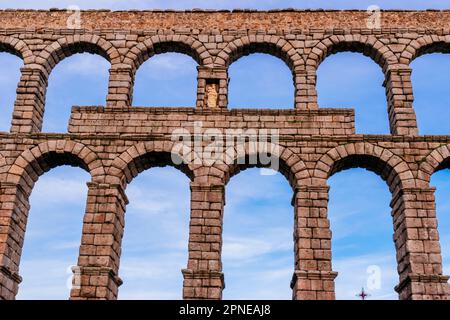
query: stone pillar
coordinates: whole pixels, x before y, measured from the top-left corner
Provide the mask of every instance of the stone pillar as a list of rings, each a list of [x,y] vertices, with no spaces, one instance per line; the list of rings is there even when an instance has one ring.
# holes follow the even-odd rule
[[[25,230],[29,208],[27,192],[18,185],[6,183],[1,183],[0,186],[0,300],[14,300],[17,294],[19,285],[22,279],[19,275],[19,266],[23,243]]]
[[[413,94],[411,80],[411,69],[407,66],[400,67],[392,67],[387,70],[386,75],[386,79],[384,85],[386,90],[386,94],[388,102],[388,109],[390,126],[392,135],[393,134],[414,136],[418,135],[418,131],[415,113],[413,107]]]
[[[295,211],[294,239],[295,243],[295,270],[291,285],[293,292],[293,299],[300,300],[334,300],[335,296],[334,283],[337,273],[332,271],[331,254],[331,235],[330,224],[327,216],[328,196],[329,187],[325,185],[323,186],[301,186],[296,189],[293,200]]]
[[[134,75],[132,70],[130,66],[130,68],[111,68],[108,89],[108,94],[106,99],[108,107],[128,107],[132,105],[133,92],[134,80]]]
[[[317,78],[315,69],[307,66],[306,70],[301,69],[299,70],[295,70],[295,80],[294,82],[296,86],[295,91],[295,108],[303,110],[313,110],[318,109],[317,93],[316,86],[316,78]]]
[[[125,208],[128,202],[127,198],[121,185],[88,183],[89,190],[85,215],[83,225],[83,231],[78,262],[78,266],[73,268],[74,273],[73,284],[74,285],[71,291],[71,299],[104,299],[108,300],[117,299],[118,287],[123,283],[118,276],[118,272],[121,249],[121,244],[124,226],[124,218]]]
[[[198,74],[198,78],[197,97],[196,108],[227,108],[228,104],[228,72],[227,68],[223,67],[216,67],[212,68],[201,66],[197,66]],[[217,99],[211,99],[211,94],[217,95]],[[212,100],[216,100],[215,106]]]
[[[47,72],[36,68],[25,67],[21,69],[21,78],[17,89],[17,93],[12,120],[11,133],[33,133],[40,132],[42,128],[43,116],[44,111],[46,90],[47,90],[48,76]]]
[[[225,287],[222,269],[221,255],[222,249],[222,235],[224,200],[224,185],[200,184],[196,182],[191,182],[191,213],[189,243],[189,257],[187,269],[183,270],[184,281],[183,286],[183,299],[213,299],[218,300],[222,298],[222,291]]]
[[[399,285],[395,288],[401,300],[450,299],[450,294],[448,281],[449,277],[442,274],[442,262],[435,210],[434,188],[406,188],[396,191],[391,202],[392,212],[394,220],[394,238],[397,250],[398,271],[400,277]]]
[[[15,272],[11,270],[4,266],[0,266],[0,300],[14,300],[18,292],[18,287],[22,280],[22,278]]]

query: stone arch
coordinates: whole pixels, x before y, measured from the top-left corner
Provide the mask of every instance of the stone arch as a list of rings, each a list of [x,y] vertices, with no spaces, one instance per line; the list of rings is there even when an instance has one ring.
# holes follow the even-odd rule
[[[292,74],[294,90],[293,104],[297,107],[297,103],[299,100],[298,95],[300,94],[302,79],[299,75],[304,69],[304,61],[302,57],[289,41],[275,35],[248,35],[234,40],[227,45],[217,56],[215,60],[215,65],[218,67],[223,67],[227,68],[235,61],[245,56],[255,53],[265,53],[280,59],[285,62]],[[224,92],[228,92],[228,87],[220,89]]]
[[[30,195],[35,183],[41,175],[53,168],[62,165],[68,165],[80,167],[90,173],[93,182],[101,180],[104,175],[103,167],[95,152],[91,150],[86,146],[81,143],[68,140],[50,140],[39,144],[25,150],[19,155],[11,166],[6,174],[5,184],[3,190],[8,197],[3,198],[1,208],[6,217],[15,217],[6,221],[6,228],[15,232],[9,232],[3,243],[7,243],[8,268],[16,274],[17,283],[21,282],[18,273],[20,260],[30,206],[29,201]],[[12,291],[13,296],[17,293],[17,285]]]
[[[408,165],[403,159],[387,149],[365,142],[357,142],[338,146],[330,150],[319,159],[314,170],[314,185],[328,188],[327,183],[327,179],[336,172],[355,167],[364,168],[373,172],[380,176],[387,184],[392,196],[390,207],[392,208],[393,238],[396,250],[397,268],[400,284],[408,273],[408,269],[411,263],[409,259],[411,254],[407,239],[409,236],[409,222],[406,217],[412,214],[409,208],[415,204],[409,202],[414,198],[409,195],[410,190],[416,190],[416,186],[415,179]],[[398,285],[395,289],[402,298],[401,290]],[[323,211],[327,214],[327,209]],[[330,240],[332,240],[330,230]]]
[[[112,66],[121,63],[121,58],[119,52],[110,42],[97,35],[89,34],[84,34],[79,36],[77,35],[64,37],[57,40],[43,49],[36,59],[36,63],[42,66],[49,75],[55,66],[64,59],[78,53],[85,53],[98,54],[110,62]]]
[[[425,54],[438,52],[443,53],[450,53],[450,35],[443,36],[433,35],[426,35],[416,39],[412,40],[401,54],[399,61],[401,64],[408,65],[415,59],[420,56]]]
[[[83,34],[64,37],[57,40],[43,49],[36,58],[31,71],[36,74],[39,79],[35,93],[36,106],[33,110],[34,115],[29,119],[25,119],[29,122],[33,123],[34,130],[40,132],[42,128],[43,118],[45,107],[45,101],[48,82],[50,74],[57,64],[66,58],[78,53],[89,53],[99,55],[111,63],[111,70],[119,69],[121,58],[119,52],[111,43],[97,35],[89,34]],[[110,76],[108,88],[108,92],[110,91],[111,83],[114,83]],[[15,109],[21,108],[20,106]]]
[[[385,80],[383,84],[385,88],[388,119],[391,133],[398,134],[415,135],[417,130],[415,119],[415,114],[409,101],[408,90],[405,79],[393,69],[398,67],[398,61],[397,57],[389,47],[380,40],[373,36],[350,35],[333,35],[319,42],[311,51],[308,56],[306,64],[306,71],[308,75],[307,86],[311,93],[311,104],[317,108],[318,107],[317,96],[317,70],[326,57],[337,52],[359,52],[370,58],[381,67]],[[408,121],[402,120],[407,118]]]
[[[290,203],[293,207],[292,216],[294,220],[292,232],[293,238],[292,248],[293,252],[292,258],[297,261],[299,256],[297,248],[297,234],[299,218],[296,197],[301,187],[311,183],[310,174],[304,162],[297,153],[288,147],[270,142],[261,142],[256,144],[250,143],[245,143],[245,145],[237,145],[226,150],[225,157],[225,162],[228,165],[223,167],[227,171],[224,171],[223,184],[225,187],[231,179],[242,171],[252,168],[269,168],[279,172],[285,177],[292,189],[292,198]],[[222,206],[222,213],[220,219],[221,230],[220,237],[220,242],[222,245],[223,216],[225,216],[224,207]],[[275,168],[268,159],[270,155],[271,161],[274,159],[278,162]],[[268,157],[263,161],[258,157],[262,154]],[[223,205],[225,204],[225,192],[223,195]],[[289,282],[285,283],[288,287]]]
[[[319,159],[314,169],[313,177],[325,185],[328,178],[335,173],[350,168],[361,167],[374,172],[387,182],[387,183],[392,194],[400,189],[398,188],[415,187],[415,182],[414,177],[407,163],[401,158],[389,150],[366,142],[358,142],[339,146],[330,150]]]
[[[261,36],[253,35],[249,35],[235,40],[229,43],[217,56],[215,61],[215,65],[228,67],[235,61],[244,56],[254,53],[266,53],[279,58],[284,61],[291,71],[294,73],[296,67],[303,64],[303,60],[301,55],[297,51],[290,42],[278,36],[272,35]]]
[[[104,174],[103,164],[94,151],[81,143],[67,140],[49,140],[22,152],[11,166],[7,174],[6,182],[17,185],[21,185],[22,188],[30,193],[34,184],[41,175],[53,168],[62,165],[68,165],[80,167],[90,173],[93,181],[100,181]]]
[[[445,144],[433,150],[420,161],[418,172],[418,184],[420,189],[423,190],[423,195],[419,198],[421,211],[421,216],[426,216],[430,222],[426,226],[430,235],[428,239],[431,244],[436,248],[433,260],[434,265],[433,270],[438,275],[437,277],[444,288],[444,292],[448,293],[450,289],[448,281],[449,277],[445,273],[443,274],[445,245],[442,238],[442,234],[438,228],[441,217],[437,216],[439,212],[435,195],[436,186],[432,185],[431,182],[432,175],[438,171],[450,168],[450,144]],[[426,248],[424,256],[430,253]],[[429,243],[427,247],[432,247]]]
[[[419,167],[419,171],[418,182],[422,184],[425,188],[429,185],[431,177],[435,172],[442,170],[450,166],[450,144],[446,144],[439,147],[435,149],[426,156],[421,162]]]
[[[32,52],[24,41],[8,36],[0,36],[0,52],[7,52],[17,56],[23,60],[25,64],[29,64],[33,62],[33,57],[34,57]]]
[[[319,66],[329,55],[340,52],[359,52],[369,57],[380,66],[385,73],[390,64],[396,63],[397,58],[393,52],[388,47],[375,37],[369,36],[354,35],[348,34],[350,35],[333,35],[319,42],[311,51],[308,56],[306,63],[308,67],[311,67],[317,70]]]
[[[285,147],[271,143],[267,143],[267,151],[261,151],[275,158],[279,161],[278,168],[272,168],[284,175],[294,191],[298,187],[310,183],[310,174],[304,162],[300,157],[287,147]],[[248,143],[247,142],[243,148],[230,147],[226,152],[226,163],[230,163],[226,167],[227,171],[224,172],[224,180],[225,184],[229,182],[230,179],[241,171],[254,167],[258,167],[262,168],[266,167],[270,168],[269,165],[261,163],[259,158],[260,152],[251,151]],[[252,156],[256,156],[256,162],[250,161]],[[243,160],[244,164],[240,164],[241,160]]]
[[[200,66],[210,66],[213,64],[213,60],[209,52],[201,42],[191,36],[185,35],[155,35],[140,42],[130,49],[124,58],[123,64],[121,64],[121,68],[123,69],[121,79],[127,79],[128,85],[126,89],[122,88],[121,93],[126,92],[126,101],[123,105],[132,105],[135,78],[137,71],[141,65],[156,54],[169,53],[180,53],[189,56]],[[117,104],[116,102],[107,103],[111,105]],[[110,92],[113,91],[110,86]]]
[[[120,198],[124,199],[123,203],[113,213],[117,218],[118,222],[113,236],[115,238],[114,251],[114,267],[115,273],[118,273],[120,262],[122,237],[125,229],[125,213],[128,202],[126,195],[125,190],[129,183],[137,176],[144,171],[156,167],[160,167],[171,166],[179,170],[187,176],[191,183],[194,179],[194,172],[192,164],[188,162],[193,153],[184,156],[179,156],[180,153],[176,151],[175,142],[171,141],[148,141],[144,142],[138,142],[130,146],[113,160],[107,172],[105,183],[108,185],[121,190],[120,194]],[[174,163],[172,156],[175,156],[177,163]],[[115,295],[117,296],[117,290]]]
[[[399,59],[400,65],[396,67],[402,69],[402,75],[396,79],[391,81],[392,86],[401,84],[402,91],[396,90],[400,93],[399,97],[407,97],[408,103],[405,104],[411,109],[411,113],[414,117],[415,127],[415,134],[418,135],[419,129],[416,120],[416,116],[413,109],[414,97],[414,89],[411,77],[414,71],[410,65],[413,60],[423,55],[431,53],[450,53],[450,35],[444,36],[434,35],[427,35],[411,40],[404,50],[401,53]],[[412,118],[411,117],[402,117],[405,118]],[[400,77],[401,83],[399,80]]]
[[[151,57],[156,54],[173,52],[185,54],[193,58],[199,65],[204,66],[212,65],[213,61],[209,52],[201,42],[190,36],[186,35],[169,35],[165,36],[161,35],[155,35],[137,44],[129,50],[124,59],[124,64],[131,66],[134,74],[140,66]]]
[[[180,156],[174,152],[174,142],[170,141],[152,141],[150,142],[140,142],[130,147],[115,158],[107,172],[106,182],[112,184],[116,184],[120,185],[124,188],[140,173],[150,168],[155,167],[173,166],[183,172],[192,181],[195,173],[192,166]],[[182,164],[174,164],[171,158],[172,154],[178,160],[176,161]],[[189,159],[190,155],[185,156],[185,159]]]

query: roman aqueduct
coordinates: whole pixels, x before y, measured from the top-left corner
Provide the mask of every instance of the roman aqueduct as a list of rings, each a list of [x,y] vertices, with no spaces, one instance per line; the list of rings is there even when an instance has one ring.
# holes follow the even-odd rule
[[[73,13],[61,10],[39,11],[0,10],[0,51],[15,54],[24,60],[10,130],[0,134],[0,299],[14,299],[21,281],[19,265],[29,209],[29,197],[37,178],[58,165],[80,166],[91,174],[78,261],[81,274],[81,287],[71,291],[71,299],[116,299],[121,282],[119,265],[127,199],[126,187],[140,172],[155,166],[173,165],[171,132],[178,127],[192,128],[195,121],[202,121],[206,128],[275,128],[279,130],[279,148],[276,156],[280,162],[280,171],[288,180],[293,189],[295,266],[291,285],[294,299],[334,299],[334,280],[337,274],[333,271],[331,255],[331,233],[327,216],[328,188],[327,179],[336,172],[349,168],[360,167],[373,171],[384,179],[390,188],[394,239],[397,255],[399,281],[396,289],[401,299],[446,299],[450,296],[447,276],[442,273],[442,263],[435,208],[434,190],[429,179],[436,171],[450,167],[450,136],[421,136],[418,132],[413,104],[410,63],[417,57],[430,52],[450,52],[450,11],[381,11],[379,27],[367,27],[369,15],[366,11],[305,11],[289,9],[263,12],[246,10],[222,11],[82,11],[80,28],[69,28],[67,22]],[[238,162],[239,158],[251,156],[246,151],[237,155],[232,164],[203,165],[187,164],[176,166],[191,179],[191,211],[187,266],[184,270],[183,297],[187,299],[221,299],[224,283],[221,261],[222,221],[226,184],[231,177],[249,166]],[[391,135],[355,135],[354,110],[322,108],[317,104],[316,71],[321,62],[331,54],[342,51],[358,52],[373,59],[385,73],[385,88]],[[41,133],[49,74],[60,61],[82,51],[100,55],[110,62],[110,78],[105,106],[72,107],[67,133]],[[292,110],[267,109],[263,110],[229,109],[227,99],[228,67],[240,57],[257,52],[271,54],[283,60],[292,71],[295,93]],[[188,54],[198,63],[197,104],[189,108],[153,107],[132,107],[134,75],[143,62],[164,51]],[[213,102],[207,94],[212,87],[216,90]]]

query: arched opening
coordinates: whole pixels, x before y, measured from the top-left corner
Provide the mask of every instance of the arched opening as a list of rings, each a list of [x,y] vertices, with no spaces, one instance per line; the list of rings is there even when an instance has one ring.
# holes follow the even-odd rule
[[[46,98],[45,112],[43,124],[43,132],[48,132],[63,133],[67,132],[68,125],[72,106],[88,106],[105,105],[106,98],[108,91],[108,84],[110,63],[105,58],[98,54],[82,53],[78,53],[58,63],[52,71],[49,77],[49,83]]]
[[[130,202],[125,213],[125,225],[119,274],[124,283],[119,289],[118,299],[172,299],[181,298],[183,281],[181,270],[186,266],[188,251],[189,219],[190,215],[190,202],[189,183],[194,176],[186,164],[175,165],[180,159],[169,151],[163,151],[152,143],[148,144],[144,143],[131,147],[115,160],[112,165],[113,169],[110,173],[117,178],[117,182],[124,186],[131,185],[125,190]]]
[[[16,93],[17,85],[20,80],[21,73],[20,70],[23,65],[23,60],[20,58],[12,54],[1,52],[3,50],[0,50],[0,70],[2,70],[0,73],[0,106],[1,110],[0,123],[0,131],[10,132],[12,116],[14,108],[14,104],[16,97]]]
[[[350,52],[340,52],[328,57],[321,63],[317,71],[317,83],[318,103],[320,107],[335,108],[353,108],[355,111],[355,121],[356,133],[363,134],[388,134],[390,133],[385,90],[383,87],[384,75],[382,70],[379,65],[370,58],[360,53]]]
[[[124,283],[119,289],[119,299],[155,299],[159,300],[172,299],[182,299],[183,277],[181,271],[185,267],[188,256],[188,248],[190,205],[189,178],[177,169],[170,167],[164,168],[153,168],[141,173],[131,182],[126,191],[129,201],[125,215],[125,225],[120,268],[120,275]]]
[[[448,107],[450,104],[450,96],[448,93],[448,85],[450,82],[450,61],[449,56],[443,53],[433,53],[422,55],[411,63],[412,74],[411,79],[413,88],[414,100],[414,108],[417,118],[419,133],[423,135],[440,135],[449,134],[448,123],[450,116],[450,111]]]
[[[19,286],[18,299],[65,300],[69,298],[73,274],[70,267],[77,265],[87,193],[87,183],[90,179],[90,175],[84,170],[61,165],[40,177],[34,187],[29,201],[31,208],[28,218],[20,266],[20,271],[23,281]]]
[[[229,66],[229,75],[228,102],[229,108],[250,108],[263,109],[267,108],[280,109],[292,109],[294,104],[295,90],[292,71],[288,65],[281,59],[270,54],[260,53],[254,53],[240,58]]]
[[[196,105],[197,89],[197,63],[193,58],[186,54],[178,53],[162,53],[153,56],[140,66],[136,74],[133,95],[133,105],[140,106],[156,106],[179,107],[192,107]]]
[[[226,204],[224,212],[223,241],[222,257],[226,288],[223,293],[224,299],[291,299],[292,295],[290,283],[294,269],[293,244],[293,209],[291,205],[292,195],[292,190],[289,184],[281,174],[268,169],[263,169],[266,175],[262,175],[260,169],[254,168],[243,171],[233,177],[226,187]]]
[[[35,185],[39,178],[45,173],[57,167],[64,166],[69,166],[81,168],[90,173],[92,177],[91,181],[95,181],[99,175],[104,174],[101,164],[94,152],[82,144],[67,140],[52,140],[38,144],[22,152],[11,166],[7,174],[6,183],[11,186],[10,192],[12,196],[7,198],[3,198],[2,208],[5,217],[13,217],[10,219],[6,219],[6,227],[16,232],[3,235],[3,249],[9,252],[8,259],[8,263],[12,272],[20,274],[19,266],[23,247],[30,207],[30,196]],[[62,186],[52,189],[47,193],[47,197],[51,198],[61,190],[66,190]],[[47,228],[58,227],[51,224],[46,226]],[[14,296],[16,288],[14,286],[11,292]],[[86,200],[81,199],[81,203],[86,204]],[[43,190],[48,192],[49,188]],[[72,278],[69,274],[67,278]],[[61,180],[65,178],[60,176]]]
[[[332,233],[332,256],[333,270],[339,272],[335,282],[336,299],[354,300],[359,299],[358,295],[362,288],[370,295],[369,299],[378,300],[399,298],[394,288],[398,283],[397,265],[395,247],[392,240],[393,227],[389,204],[391,199],[391,195],[385,182],[375,173],[358,168],[353,168],[338,173],[329,178],[328,183],[330,187],[328,211]]]
[[[396,297],[393,289],[398,283],[399,278],[396,274],[395,269],[400,273],[405,271],[397,267],[397,262],[404,260],[404,253],[400,249],[404,244],[404,234],[401,223],[395,223],[403,213],[403,200],[397,196],[402,187],[402,179],[407,179],[408,175],[404,172],[398,173],[397,166],[404,167],[400,159],[388,151],[376,146],[365,144],[362,150],[363,144],[349,144],[330,151],[324,156],[323,161],[332,162],[331,166],[324,164],[324,171],[330,183],[328,216],[331,222],[332,240],[333,270],[341,273],[335,279],[337,299],[356,299],[362,287],[375,299],[392,299]],[[364,173],[359,169],[366,169],[372,173]],[[374,179],[373,172],[381,179]],[[337,173],[337,177],[331,177]]]

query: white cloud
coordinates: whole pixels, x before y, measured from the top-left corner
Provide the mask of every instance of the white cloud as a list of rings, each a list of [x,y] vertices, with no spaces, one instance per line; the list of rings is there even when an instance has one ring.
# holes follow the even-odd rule
[[[191,77],[194,82],[196,81],[197,73],[196,67],[197,63],[189,56],[179,53],[166,53],[162,54],[159,54],[152,57],[143,64],[139,69],[137,73],[137,79],[142,78],[143,80],[148,79],[161,81],[175,79],[179,79],[182,77]]]
[[[251,261],[261,256],[276,252],[280,252],[293,250],[293,241],[285,242],[286,235],[292,235],[292,230],[277,228],[271,228],[267,227],[262,234],[253,233],[248,236],[243,236],[239,234],[226,236],[223,241],[223,255],[224,259],[238,263],[244,263],[247,261]]]
[[[63,175],[44,176],[39,179],[31,195],[31,203],[38,205],[59,205],[63,207],[67,206],[69,204],[79,204],[80,202],[85,203],[87,196],[88,189],[86,183],[88,180],[83,184],[82,179],[90,176],[86,173],[83,177],[66,177]],[[78,170],[83,171],[83,168]]]
[[[249,201],[256,198],[260,201],[274,200],[282,198],[284,199],[288,198],[289,199],[287,204],[290,205],[290,201],[293,193],[288,181],[286,179],[280,172],[275,175],[260,175],[259,169],[252,168],[244,171],[233,177],[227,186],[226,193],[226,197],[232,199],[233,206],[237,207],[244,202]],[[255,188],[255,181],[258,181],[258,188]]]
[[[130,203],[127,209],[129,215],[138,215],[144,219],[154,219],[158,216],[167,216],[168,215],[174,217],[182,214],[189,215],[189,206],[190,202],[189,195],[189,187],[185,177],[181,176],[174,177],[172,181],[173,185],[178,187],[170,192],[165,192],[167,188],[161,188],[159,177],[155,176],[156,179],[151,178],[146,181],[148,183],[132,184],[127,189],[127,193]],[[173,201],[173,196],[177,196],[178,201]],[[171,179],[171,177],[167,177],[167,179]]]
[[[77,75],[88,76],[90,75],[98,77],[100,70],[108,70],[110,67],[110,63],[103,57],[95,54],[85,53],[81,53],[72,56],[62,61],[60,66],[59,64],[57,67],[62,69],[61,76],[65,76],[70,75],[70,76]]]
[[[223,294],[225,299],[238,299],[236,300],[249,299],[256,300],[260,299],[289,300],[292,296],[292,291],[290,288],[290,283],[294,270],[293,264],[287,268],[288,263],[283,259],[274,258],[271,259],[270,264],[257,265],[237,267],[235,268],[225,268],[225,281],[226,287]]]
[[[159,254],[135,255],[128,257],[126,256],[122,259],[119,274],[124,282],[119,291],[119,299],[180,299],[181,297],[183,279],[181,270],[186,267],[187,261],[186,251],[177,253],[172,251],[166,253],[162,250]]]
[[[186,265],[187,261],[185,254],[171,252],[165,253],[161,252],[157,255],[152,256],[148,255],[144,257],[134,257],[127,259],[127,263],[120,268],[120,275],[124,278],[135,281],[138,280],[142,281],[151,280],[162,280],[162,278],[166,279],[177,278],[181,275],[181,269]],[[167,271],[173,271],[173,269],[177,269],[178,273],[172,273]],[[176,264],[179,268],[174,267]]]
[[[345,257],[333,260],[333,270],[340,272],[335,282],[336,286],[336,295],[337,299],[352,300],[358,299],[357,295],[363,286],[370,295],[370,299],[378,300],[383,299],[398,299],[398,295],[395,293],[394,288],[398,283],[398,275],[396,269],[396,262],[394,256],[387,256],[383,253],[374,253],[372,254],[362,255],[354,257]],[[380,288],[368,288],[368,280],[370,276],[367,269],[370,266],[377,266],[381,272],[380,275],[381,279]]]
[[[55,241],[55,242],[51,247],[50,246],[51,250],[56,250],[60,251],[61,250],[65,250],[70,249],[68,250],[74,249],[78,249],[80,246],[80,241],[60,241],[62,242]]]
[[[54,87],[56,91],[68,90],[62,86],[67,86],[68,81],[72,83],[70,88],[72,93],[74,87],[82,85],[84,80],[95,81],[98,88],[103,88],[107,89],[107,85],[108,81],[110,64],[106,59],[99,55],[87,53],[80,53],[71,56],[59,62],[52,71],[49,78],[49,88],[50,94],[48,98],[55,100],[65,96],[59,92],[56,93],[52,92]]]
[[[65,259],[54,259],[40,258],[26,261],[27,262],[21,264],[21,274],[23,277],[23,281],[19,287],[19,291],[17,299],[24,300],[33,300],[37,299],[50,300],[68,300],[70,293],[70,288],[67,284],[71,281],[72,274],[69,270],[75,263]]]

